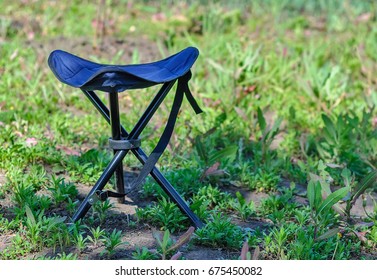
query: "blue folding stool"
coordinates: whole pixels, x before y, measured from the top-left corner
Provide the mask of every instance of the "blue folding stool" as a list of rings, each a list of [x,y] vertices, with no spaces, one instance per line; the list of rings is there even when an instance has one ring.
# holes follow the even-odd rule
[[[80,88],[99,112],[111,126],[112,136],[109,140],[109,145],[114,151],[114,156],[98,180],[72,217],[73,222],[83,218],[95,200],[105,200],[109,197],[117,197],[119,202],[123,203],[125,197],[122,160],[130,150],[143,165],[138,176],[131,184],[131,188],[137,188],[149,173],[181,210],[191,221],[196,228],[202,227],[203,223],[199,219],[191,210],[174,188],[155,166],[158,160],[165,149],[171,137],[182,102],[184,94],[196,113],[202,113],[189,89],[188,82],[191,77],[191,68],[197,58],[199,53],[195,47],[188,47],[180,52],[160,61],[150,63],[133,65],[114,65],[100,64],[89,61],[61,50],[56,50],[51,53],[48,60],[49,67],[58,79],[62,82],[76,88]],[[154,86],[162,83],[162,86],[129,134],[120,123],[118,93],[126,90],[139,89]],[[141,147],[140,135],[176,81],[178,82],[172,108],[165,128],[155,148],[149,157],[144,152]],[[108,181],[115,172],[117,192],[103,190]],[[109,108],[104,104],[94,91],[103,91],[109,93]]]

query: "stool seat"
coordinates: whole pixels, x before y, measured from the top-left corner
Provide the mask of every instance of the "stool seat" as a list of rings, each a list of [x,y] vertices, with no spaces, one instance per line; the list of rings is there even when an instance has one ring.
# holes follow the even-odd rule
[[[56,50],[51,53],[48,59],[48,63],[53,73],[60,81],[73,87],[80,88],[87,90],[96,90],[108,92],[121,92],[128,89],[144,88],[158,84],[172,81],[186,74],[190,69],[196,60],[199,53],[197,49],[193,47],[189,47],[171,56],[159,61],[142,64],[120,65],[99,64],[82,58],[67,52],[60,50]]]

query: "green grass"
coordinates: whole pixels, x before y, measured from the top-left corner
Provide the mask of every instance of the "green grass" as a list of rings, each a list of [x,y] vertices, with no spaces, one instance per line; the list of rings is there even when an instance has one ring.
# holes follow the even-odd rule
[[[207,223],[205,227],[196,231],[186,249],[205,248],[220,248],[238,257],[245,240],[252,249],[259,247],[261,259],[377,259],[376,202],[377,135],[377,54],[377,4],[373,1],[338,0],[334,1],[237,1],[212,3],[208,1],[173,3],[167,1],[157,4],[153,1],[106,1],[106,8],[92,1],[4,1],[0,3],[0,238],[10,238],[0,252],[0,259],[38,258],[55,259],[82,259],[99,248],[100,252],[93,258],[116,258],[128,244],[124,239],[132,228],[149,225],[170,233],[180,233],[189,227],[189,222],[152,179],[148,179],[139,196],[148,202],[146,206],[138,208],[135,216],[122,220],[121,225],[113,222],[112,205],[107,203],[96,206],[84,221],[69,226],[66,219],[77,207],[79,185],[92,186],[112,157],[107,147],[108,126],[92,108],[80,91],[61,84],[48,68],[46,60],[49,52],[56,48],[79,52],[80,56],[106,63],[117,63],[125,53],[131,53],[123,63],[136,63],[150,59],[142,42],[149,42],[155,59],[160,59],[191,45],[199,49],[200,55],[192,70],[191,89],[205,113],[196,117],[185,101],[170,144],[158,165],[198,216]],[[121,94],[122,122],[130,129],[153,94],[149,89],[135,94]],[[172,99],[170,95],[142,136],[145,149],[151,151],[167,117]],[[135,247],[133,253],[121,258],[154,259],[160,256],[151,248]],[[110,57],[106,50],[113,38],[128,41]],[[127,156],[124,164],[138,169],[138,162]],[[105,35],[97,26],[105,19]],[[361,208],[361,217],[355,215],[355,207]],[[261,196],[261,201],[249,201]]]

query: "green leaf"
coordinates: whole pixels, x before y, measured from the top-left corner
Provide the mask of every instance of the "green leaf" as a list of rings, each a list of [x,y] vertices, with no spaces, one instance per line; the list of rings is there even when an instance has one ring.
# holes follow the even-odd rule
[[[336,122],[336,127],[338,131],[345,131],[343,130],[347,127],[342,116],[338,116],[337,123]]]
[[[325,171],[327,167],[326,164],[324,164],[322,160],[319,160],[317,169],[319,169],[317,170],[321,173]]]
[[[343,179],[344,183],[346,187],[349,187],[351,183],[351,179],[352,175],[350,170],[346,168],[345,167],[342,171],[341,175]]]
[[[316,240],[319,241],[327,239],[337,234],[340,230],[339,228],[335,228],[331,229],[326,232],[317,238]]]
[[[282,123],[283,120],[280,116],[274,123],[270,131],[270,136],[268,137],[274,138],[279,132],[281,123]]]
[[[47,228],[47,230],[50,230],[57,225],[63,223],[66,219],[68,217],[64,216],[62,217],[57,217],[51,218],[51,219]]]
[[[225,74],[233,74],[230,70],[226,68],[222,65],[218,63],[211,59],[207,59],[208,64],[212,66],[212,67],[220,72],[221,72]]]
[[[206,162],[207,158],[207,154],[205,149],[204,146],[204,145],[200,136],[197,136],[195,140],[195,147],[200,158],[202,160],[205,162]]]
[[[364,193],[366,189],[367,189],[374,186],[374,185],[377,181],[377,170],[374,170],[365,177],[364,177],[360,183],[356,186],[355,193],[352,199],[352,204],[354,204],[360,195]]]
[[[311,209],[315,209],[315,189],[316,183],[314,181],[310,180],[307,187],[307,195]]]
[[[170,241],[170,234],[169,230],[165,230],[163,237],[163,239],[162,243],[163,247],[161,247],[165,250],[167,249]]]
[[[263,115],[263,113],[260,108],[259,106],[257,110],[258,123],[260,127],[261,131],[264,131],[266,127],[266,121]]]
[[[245,205],[246,203],[246,201],[243,195],[238,191],[237,190],[236,195],[237,199],[241,206]]]
[[[328,211],[329,209],[343,198],[346,196],[349,191],[349,188],[345,187],[340,189],[332,193],[323,201],[319,207],[318,212],[318,216],[321,212],[325,211]]]
[[[325,125],[325,132],[327,135],[326,140],[328,140],[328,142],[335,143],[337,143],[337,134],[336,129],[333,122],[332,123],[331,119],[324,114],[322,114],[322,119]]]
[[[25,208],[25,210],[27,217],[30,221],[32,225],[36,225],[36,221],[33,213],[32,212],[32,211],[28,205],[26,205]]]
[[[296,111],[292,105],[289,109],[289,118],[292,120],[296,120]]]
[[[310,180],[307,189],[307,194],[309,202],[310,207],[315,210],[318,211],[320,205],[322,201],[322,195],[321,191],[322,191],[321,183],[318,181],[314,180]]]
[[[308,168],[307,167],[300,159],[299,161],[298,159],[297,164],[299,167],[301,171],[306,172]]]
[[[238,146],[236,145],[231,145],[233,146],[229,146],[221,150],[217,151],[216,151],[210,156],[209,160],[209,164],[212,164],[224,158],[228,158],[232,161],[234,160],[238,149]]]
[[[320,208],[319,207],[323,199],[322,198],[322,185],[320,181],[317,181],[315,185],[315,198],[314,205],[316,210]]]

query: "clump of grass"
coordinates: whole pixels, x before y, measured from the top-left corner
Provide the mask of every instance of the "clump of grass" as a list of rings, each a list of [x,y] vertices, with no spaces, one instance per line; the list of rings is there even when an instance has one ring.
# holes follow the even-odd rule
[[[207,224],[202,228],[198,229],[195,234],[195,239],[194,239],[196,243],[208,246],[215,248],[240,248],[245,237],[245,232],[239,227],[233,224],[232,223],[229,217],[225,217],[220,213],[214,213],[211,217]]]
[[[163,197],[158,200],[156,204],[151,204],[144,208],[137,208],[136,211],[137,217],[141,220],[149,222],[154,225],[157,226],[163,230],[169,230],[172,232],[174,232],[185,228],[185,226],[188,221],[187,217],[183,215],[177,206],[169,200]]]
[[[116,251],[117,248],[126,243],[122,241],[122,231],[114,229],[111,233],[106,235],[104,239],[104,242],[105,250],[101,253],[104,254],[106,253],[108,257],[110,257],[114,255]]]

